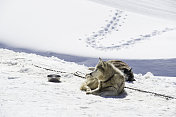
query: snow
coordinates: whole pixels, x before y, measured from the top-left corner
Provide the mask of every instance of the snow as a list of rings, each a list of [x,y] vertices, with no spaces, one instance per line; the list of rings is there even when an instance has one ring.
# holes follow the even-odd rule
[[[51,0],[52,1],[44,0],[32,0],[28,1],[20,0],[0,0],[0,43],[3,44],[14,47],[27,49],[45,51],[79,56],[92,57],[112,58],[135,59],[157,59],[176,58],[176,54],[171,50],[175,50],[176,36],[176,22],[175,3],[173,0],[161,1],[157,0],[153,1],[146,0],[129,2],[128,0],[120,1],[116,1],[112,0],[100,2],[101,1],[95,0],[103,4],[98,4],[94,2],[85,0],[76,0],[72,1],[68,0],[61,1]]]
[[[134,1],[126,0],[122,0],[124,1],[118,0],[90,0],[96,2],[97,2],[102,4],[111,6],[113,7],[122,9],[126,11],[130,11],[138,13],[152,16],[162,18],[164,17],[164,19],[175,20],[176,18],[176,13],[175,0],[161,0],[163,1],[157,0],[132,0]]]
[[[128,89],[125,89],[128,94],[120,97],[105,98],[98,96],[90,95],[86,95],[85,92],[80,91],[79,88],[81,84],[85,79],[74,76],[69,73],[73,73],[77,71],[84,73],[90,72],[87,67],[82,65],[78,65],[72,62],[67,62],[59,59],[55,57],[45,57],[33,54],[21,53],[5,49],[0,49],[0,56],[1,60],[0,65],[0,114],[1,117],[17,117],[21,116],[32,117],[30,116],[45,117],[57,116],[62,117],[71,116],[75,117],[77,116],[86,117],[90,116],[101,117],[108,117],[117,116],[126,117],[130,116],[134,117],[141,116],[149,116],[158,117],[156,116],[167,117],[165,116],[175,117],[176,113],[176,99],[170,99],[168,100],[163,97],[154,96],[153,94],[149,94],[136,91]],[[135,74],[136,81],[134,83],[130,83],[126,82],[126,86],[148,91],[152,91],[160,94],[164,94],[169,96],[176,97],[176,78],[172,77],[163,77],[153,76],[151,72],[144,75],[139,74]],[[57,73],[35,67],[35,65],[60,71],[64,71],[69,72],[62,74],[60,72],[61,78],[61,83],[52,83],[47,81],[47,74]]]
[[[77,64],[77,63],[91,66],[95,64],[97,57],[112,59],[126,59],[134,69],[135,77],[136,81],[132,83],[126,82],[125,86],[129,87],[152,92],[176,98],[176,77],[167,77],[170,76],[175,76],[175,62],[176,54],[174,53],[176,40],[176,15],[175,11],[176,7],[175,0],[167,0],[163,1],[157,0],[135,0],[131,1],[127,0],[105,0],[101,1],[97,0],[70,0],[59,1],[55,0],[32,0],[28,1],[20,0],[1,0],[0,3],[0,91],[0,117],[17,117],[21,116],[30,117],[49,117],[54,116],[65,117],[69,116],[76,117],[110,117],[114,116],[127,117],[149,116],[154,117],[175,117],[176,113],[176,99],[167,99],[161,96],[155,96],[154,94],[137,91],[125,88],[127,95],[124,94],[120,96],[107,98],[93,95],[87,95],[78,88],[85,79],[77,77],[72,74],[78,71],[82,76],[90,72],[87,66]],[[47,74],[57,74],[61,75],[61,83],[54,83],[48,82]],[[35,65],[52,70],[68,72],[66,73],[60,73],[36,67]],[[61,59],[69,60],[75,62],[67,62]],[[84,57],[96,57],[94,58],[83,58]],[[161,75],[167,76],[157,76],[154,74]],[[56,55],[51,57],[46,56]]]

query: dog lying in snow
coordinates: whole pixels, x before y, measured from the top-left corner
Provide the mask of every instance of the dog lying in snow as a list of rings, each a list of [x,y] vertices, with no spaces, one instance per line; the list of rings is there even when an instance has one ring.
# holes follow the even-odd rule
[[[125,80],[128,81],[135,81],[133,72],[131,67],[127,66],[129,65],[124,62],[119,60],[110,60],[106,62],[111,63],[117,68],[123,72],[125,76]],[[88,69],[94,71],[95,68],[93,67],[91,67]]]
[[[85,93],[87,94],[91,94],[103,96],[116,96],[123,92],[125,84],[125,78],[124,73],[117,68],[110,62],[101,61],[103,60],[101,58],[96,66],[94,71],[89,74],[86,74],[86,81],[81,85],[80,89],[87,92]]]

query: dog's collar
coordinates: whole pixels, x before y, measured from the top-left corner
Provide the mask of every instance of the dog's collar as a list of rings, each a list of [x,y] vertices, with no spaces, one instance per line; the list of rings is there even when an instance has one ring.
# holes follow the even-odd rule
[[[114,74],[105,81],[102,81],[105,83],[111,80],[114,76]]]

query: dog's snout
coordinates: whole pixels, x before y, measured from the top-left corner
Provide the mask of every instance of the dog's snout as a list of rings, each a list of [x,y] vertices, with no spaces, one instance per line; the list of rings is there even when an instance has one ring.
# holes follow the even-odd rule
[[[85,75],[87,76],[92,76],[92,72],[87,74]]]

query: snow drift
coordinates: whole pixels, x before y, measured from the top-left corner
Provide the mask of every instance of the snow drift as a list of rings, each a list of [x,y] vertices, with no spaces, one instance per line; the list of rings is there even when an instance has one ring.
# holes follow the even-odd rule
[[[135,117],[140,116],[149,117],[147,116],[164,117],[168,116],[171,117],[175,117],[176,111],[175,113],[176,103],[175,99],[167,99],[163,97],[155,96],[152,94],[144,93],[128,89],[125,89],[127,93],[126,96],[107,98],[91,95],[86,95],[85,92],[81,92],[79,88],[84,79],[74,76],[69,73],[73,73],[77,71],[84,73],[90,72],[87,67],[73,63],[64,61],[54,57],[45,57],[33,54],[20,53],[4,49],[0,49],[0,59],[1,57],[0,66],[0,117],[15,117],[24,116],[29,117],[33,116],[42,117],[48,117],[55,116],[64,117],[68,116],[77,117],[79,116],[84,117],[90,116],[99,117],[117,116],[126,117]],[[176,97],[176,78],[166,77],[162,77],[154,76],[150,73],[143,75],[139,74],[135,74],[136,81],[134,83],[130,83],[126,82],[126,86],[148,91],[164,94],[169,96]],[[61,83],[52,83],[47,81],[47,74],[57,73],[55,72],[46,70],[35,67],[34,65],[39,65],[39,66],[61,71],[66,71],[67,73],[58,73],[62,76],[61,79]]]
[[[93,116],[102,117],[113,116],[130,117],[128,116],[137,117],[135,116],[175,117],[176,113],[176,103],[175,99],[170,99],[160,96],[156,96],[150,93],[144,93],[128,89],[126,89],[127,95],[116,97],[105,98],[92,95],[87,95],[79,90],[80,84],[85,80],[70,74],[79,71],[84,74],[90,72],[86,66],[62,60],[55,57],[46,57],[33,54],[21,53],[21,51],[26,51],[29,53],[35,53],[47,56],[58,55],[63,58],[81,63],[94,64],[90,59],[65,55],[66,54],[93,57],[137,59],[142,59],[176,58],[176,54],[174,52],[176,39],[175,4],[174,0],[161,1],[157,0],[151,1],[143,0],[139,1],[135,0],[131,1],[127,0],[122,1],[106,0],[100,1],[104,5],[84,0],[76,0],[72,1],[68,0],[61,1],[51,0],[32,0],[28,1],[20,0],[1,0],[0,3],[0,89],[0,116],[5,117],[15,117],[24,116],[29,117],[33,116],[42,117],[60,116],[61,117],[69,116],[76,117],[80,116],[82,117]],[[144,75],[140,74],[135,74],[136,83],[126,83],[126,86],[169,96],[176,97],[176,77],[158,77],[149,72]],[[67,73],[59,73],[61,76],[61,84],[47,82],[46,75],[57,72],[35,67],[35,65],[59,71],[64,71]],[[167,62],[172,66],[166,66],[166,63],[161,65],[165,67],[164,71],[169,74],[171,69],[175,66],[170,59]],[[148,69],[153,68],[158,74],[158,61],[153,61],[149,64],[155,65],[155,67],[149,66]],[[131,64],[139,65],[136,68],[141,69],[145,67],[140,63],[136,64],[134,59]],[[15,52],[7,49],[17,50]],[[59,55],[58,53],[64,53]],[[106,6],[108,4],[111,6]]]
[[[114,4],[115,8],[84,0],[76,0],[72,1],[66,0],[62,1],[50,0],[52,1],[44,0],[32,0],[28,1],[20,0],[7,0],[5,1],[0,1],[0,42],[14,47],[38,50],[82,56],[91,57],[116,58],[137,59],[148,59],[171,58],[176,58],[176,54],[172,51],[175,50],[175,39],[176,35],[175,24],[175,2],[171,0],[163,1],[145,1],[147,0],[139,1],[136,0],[131,2],[127,0],[123,1],[100,1],[103,3]],[[146,14],[146,11],[151,12],[149,13],[161,17],[154,17],[151,15]],[[166,17],[167,14],[167,18],[160,18],[162,17]]]

